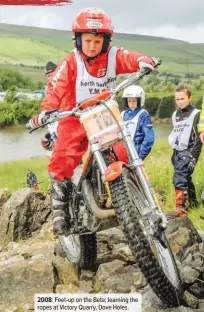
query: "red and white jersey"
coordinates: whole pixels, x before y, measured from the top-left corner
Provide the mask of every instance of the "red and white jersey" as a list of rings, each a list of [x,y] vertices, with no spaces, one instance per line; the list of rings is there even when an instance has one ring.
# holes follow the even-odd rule
[[[47,94],[41,106],[41,111],[49,110],[61,107],[63,107],[62,110],[69,110],[76,107],[76,102],[84,100],[95,95],[105,89],[114,87],[116,82],[116,76],[119,74],[131,73],[139,70],[137,59],[144,54],[134,52],[130,52],[121,48],[109,47],[108,51],[98,56],[97,58],[92,60],[80,52],[75,49],[66,56],[58,66],[52,78],[48,83],[48,87]]]
[[[108,56],[108,60],[105,68],[99,68],[97,72],[97,76],[94,76],[89,73],[86,67],[83,59],[76,49],[74,51],[77,66],[76,89],[76,102],[80,102],[89,98],[99,93],[108,88],[109,90],[116,87],[116,56],[117,48],[113,47],[109,50]]]

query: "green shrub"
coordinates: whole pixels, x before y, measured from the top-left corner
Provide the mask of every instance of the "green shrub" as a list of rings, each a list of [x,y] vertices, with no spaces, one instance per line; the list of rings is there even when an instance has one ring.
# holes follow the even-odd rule
[[[161,99],[157,97],[149,97],[151,98],[147,98],[145,102],[144,108],[148,111],[151,116],[155,116],[158,110],[160,102],[161,102]]]
[[[40,105],[41,101],[33,100],[29,100],[27,99],[22,102],[16,101],[12,102],[14,103],[10,103],[4,102],[5,103],[0,103],[0,126],[4,126],[8,125],[26,123],[30,118],[39,113],[40,109]]]
[[[175,103],[174,96],[170,96],[168,97],[163,97],[161,101],[161,103],[159,109],[159,118],[171,118],[173,113],[175,110]]]

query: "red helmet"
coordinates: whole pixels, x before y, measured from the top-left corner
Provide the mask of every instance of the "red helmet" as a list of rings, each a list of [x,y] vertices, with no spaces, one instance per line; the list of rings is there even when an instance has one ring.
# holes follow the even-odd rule
[[[106,52],[109,44],[110,43],[113,32],[113,26],[112,21],[109,15],[101,9],[97,8],[88,8],[81,11],[76,15],[75,19],[72,24],[73,40],[75,40],[75,44],[78,50],[82,50],[81,41],[81,34],[84,33],[91,33],[95,34],[100,33],[104,33],[104,45],[102,51],[102,52]]]
[[[102,10],[98,8],[88,8],[79,12],[76,16],[74,21],[73,22],[72,27],[72,31],[75,36],[76,31],[77,32],[100,33],[109,33],[111,36],[113,33],[113,26],[112,21],[110,17],[107,13]]]

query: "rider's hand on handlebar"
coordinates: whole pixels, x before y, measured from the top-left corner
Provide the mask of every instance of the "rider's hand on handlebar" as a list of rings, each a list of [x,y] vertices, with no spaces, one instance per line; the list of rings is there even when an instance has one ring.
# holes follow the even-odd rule
[[[151,71],[155,70],[156,67],[155,66],[158,62],[158,60],[154,57],[142,56],[137,59],[140,70],[151,70]]]
[[[28,124],[30,127],[30,129],[33,129],[38,127],[42,125],[49,119],[49,115],[46,115],[46,111],[44,111],[30,119],[29,123]]]

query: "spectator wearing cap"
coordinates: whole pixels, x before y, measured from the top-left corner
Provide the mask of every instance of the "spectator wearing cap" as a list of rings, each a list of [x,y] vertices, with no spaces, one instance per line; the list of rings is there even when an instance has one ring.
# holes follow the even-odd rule
[[[46,64],[45,69],[45,75],[47,79],[47,82],[45,88],[45,96],[47,92],[47,84],[49,80],[50,80],[53,75],[54,72],[57,67],[57,65],[51,61],[50,61]]]

